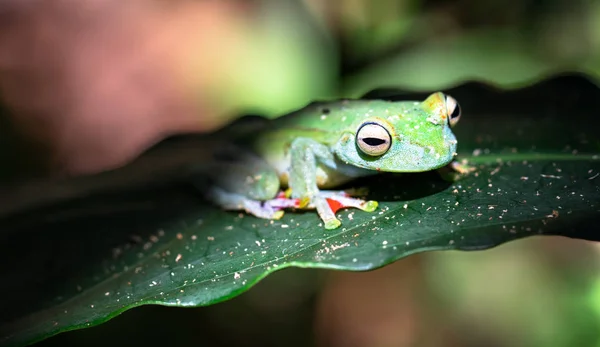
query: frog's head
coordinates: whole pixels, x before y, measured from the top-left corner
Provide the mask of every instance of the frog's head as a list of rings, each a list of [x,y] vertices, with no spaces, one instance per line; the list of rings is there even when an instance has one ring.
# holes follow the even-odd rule
[[[418,172],[436,169],[450,163],[456,154],[457,140],[451,129],[458,122],[461,112],[460,107],[454,98],[437,91],[422,102],[390,102],[383,114],[373,114],[361,119],[354,125],[354,129],[343,133],[334,150],[339,159],[348,164],[367,169],[389,172]]]

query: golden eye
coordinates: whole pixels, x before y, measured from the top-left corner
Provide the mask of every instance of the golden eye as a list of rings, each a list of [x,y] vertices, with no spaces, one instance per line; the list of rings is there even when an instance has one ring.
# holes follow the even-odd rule
[[[461,110],[460,106],[456,100],[453,97],[446,95],[446,106],[449,123],[451,127],[455,126],[458,122],[460,118],[461,114]]]
[[[367,122],[360,126],[357,132],[357,143],[360,150],[365,154],[372,156],[381,156],[387,152],[391,145],[391,137],[387,130],[382,126],[373,122]]]

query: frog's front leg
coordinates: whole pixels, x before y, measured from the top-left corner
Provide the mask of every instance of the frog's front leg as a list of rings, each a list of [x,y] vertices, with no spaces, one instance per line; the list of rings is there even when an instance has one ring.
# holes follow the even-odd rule
[[[336,165],[335,159],[333,154],[328,147],[312,139],[306,138],[296,138],[292,143],[290,149],[290,161],[289,184],[292,199],[297,199],[307,202],[306,208],[315,208],[323,221],[326,229],[334,229],[340,226],[341,222],[335,216],[336,211],[342,208],[349,207],[353,207],[368,211],[373,211],[377,207],[377,203],[373,201],[366,201],[350,197],[348,193],[341,191],[321,191],[318,186],[317,169],[319,164],[335,169]]]

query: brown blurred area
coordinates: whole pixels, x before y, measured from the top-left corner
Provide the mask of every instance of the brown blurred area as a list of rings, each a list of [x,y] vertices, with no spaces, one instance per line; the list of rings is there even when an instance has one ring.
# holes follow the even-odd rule
[[[122,165],[156,142],[173,133],[211,130],[227,120],[218,116],[220,109],[211,102],[217,78],[227,67],[226,57],[232,55],[236,40],[244,35],[243,19],[251,8],[250,3],[235,1],[137,1],[91,0],[79,1],[57,0],[53,1],[5,1],[0,4],[0,97],[10,112],[9,122],[21,140],[22,152],[35,157],[36,164],[55,175],[91,173]]]
[[[350,347],[373,346],[414,346],[417,341],[421,314],[419,307],[418,290],[423,285],[421,260],[420,256],[412,256],[401,262],[397,262],[377,270],[362,273],[342,272],[330,272],[324,288],[320,294],[315,319],[315,327],[318,346],[343,346]]]

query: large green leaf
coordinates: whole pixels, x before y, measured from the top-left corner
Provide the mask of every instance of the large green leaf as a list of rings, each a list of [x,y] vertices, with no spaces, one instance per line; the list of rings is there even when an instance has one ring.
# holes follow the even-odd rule
[[[194,154],[193,141],[169,141],[117,176],[102,175],[95,179],[113,184],[114,190],[100,183],[95,190],[73,183],[71,189],[36,186],[32,193],[40,198],[38,208],[17,212],[32,203],[21,198],[27,191],[2,200],[4,216],[0,223],[0,251],[3,255],[0,343],[4,345],[22,345],[35,342],[61,332],[99,324],[133,307],[146,304],[181,306],[210,305],[236,296],[272,272],[289,266],[354,270],[370,270],[417,252],[446,249],[472,250],[489,248],[511,240],[528,236],[555,234],[595,240],[600,238],[594,231],[600,208],[600,144],[597,133],[600,90],[581,77],[563,77],[518,91],[502,92],[471,84],[448,91],[461,102],[464,114],[456,132],[459,139],[459,156],[478,166],[477,172],[454,184],[446,183],[433,173],[402,175],[382,175],[353,184],[370,187],[370,197],[381,201],[381,208],[372,214],[351,210],[341,212],[342,228],[331,231],[323,229],[315,213],[289,213],[280,221],[269,222],[238,213],[224,212],[201,201],[195,191],[186,185],[155,183],[167,180],[168,169],[147,179],[151,168],[162,168],[165,162],[186,162],[180,153]],[[63,202],[51,202],[59,194]],[[423,98],[422,94],[401,97]]]

